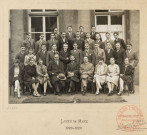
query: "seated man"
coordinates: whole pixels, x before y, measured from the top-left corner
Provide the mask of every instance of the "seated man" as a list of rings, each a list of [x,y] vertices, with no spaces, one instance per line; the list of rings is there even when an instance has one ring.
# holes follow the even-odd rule
[[[50,79],[47,73],[47,69],[45,65],[43,65],[43,61],[44,60],[40,59],[38,61],[39,64],[36,66],[37,74],[37,79],[41,85],[42,84],[44,87],[44,96],[46,96],[47,82],[49,85],[51,89],[52,87],[52,86],[50,82]]]
[[[120,85],[118,96],[122,96],[121,95],[124,89],[124,85],[125,86],[125,90],[128,90],[128,86],[133,80],[132,81],[132,76],[134,72],[134,68],[130,65],[129,60],[129,58],[125,58],[125,62],[124,60],[125,65],[123,66],[122,71],[120,75],[119,83]]]
[[[79,72],[79,65],[76,61],[75,63],[75,58],[72,54],[70,57],[70,61],[71,61],[67,66],[67,82],[69,82],[69,87],[68,92],[71,93],[73,91],[75,91],[75,83],[78,82],[79,82],[78,74]]]
[[[112,58],[110,58],[110,65],[108,66],[107,75],[106,79],[109,91],[108,95],[109,97],[112,93],[115,85],[118,86],[118,82],[120,70],[118,65],[116,63],[115,65],[115,60],[112,56]]]
[[[106,79],[107,70],[107,66],[104,62],[104,58],[100,57],[99,59],[99,63],[96,65],[95,70],[94,80],[96,81],[96,89],[97,87],[96,95],[100,94],[99,93],[99,89],[102,89],[101,83],[103,85],[105,83]]]
[[[65,86],[65,81],[66,79],[64,69],[63,63],[59,60],[59,55],[57,54],[54,55],[54,60],[52,61],[50,61],[48,68],[48,73],[51,77],[51,81],[53,85],[55,88],[55,94],[58,94],[58,96],[62,95],[60,93],[60,88],[66,87]]]
[[[63,46],[63,50],[59,52],[59,59],[63,62],[64,66],[64,70],[66,71],[67,65],[70,61],[69,56],[70,58],[70,52],[68,50],[68,44],[64,44]]]
[[[59,54],[59,52],[57,50],[57,45],[55,44],[53,45],[52,46],[52,50],[47,52],[46,61],[47,68],[48,66],[50,61],[54,61],[54,56],[55,54]]]
[[[92,80],[94,69],[94,68],[93,64],[88,62],[88,57],[84,57],[84,63],[80,65],[80,69],[81,79],[81,91],[84,96],[85,94],[87,89],[87,85],[88,81]]]

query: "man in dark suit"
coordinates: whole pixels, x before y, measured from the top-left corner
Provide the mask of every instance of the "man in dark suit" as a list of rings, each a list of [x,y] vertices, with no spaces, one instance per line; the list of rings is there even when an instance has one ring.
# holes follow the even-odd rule
[[[72,32],[72,26],[68,26],[67,29],[66,37],[69,41],[68,43],[69,47],[69,50],[72,50],[73,48],[73,42],[72,42],[75,37],[76,37],[75,33]]]
[[[126,50],[126,45],[124,41],[124,40],[119,38],[119,33],[118,32],[114,32],[113,34],[115,39],[114,42],[115,46],[117,42],[119,42],[121,46],[122,49]]]
[[[65,87],[65,81],[66,79],[64,69],[63,63],[59,60],[59,55],[57,54],[54,55],[54,60],[52,61],[50,61],[48,68],[48,73],[51,77],[51,81],[55,89],[55,94],[58,94],[58,96],[62,95],[60,93],[60,89]]]
[[[54,28],[55,39],[58,40],[59,40],[60,36],[58,33],[58,28]]]
[[[79,28],[80,33],[80,37],[85,40],[86,38],[86,33],[84,32],[84,28],[85,27],[81,26]]]
[[[93,26],[91,28],[91,38],[94,40],[96,40],[96,36],[95,38],[96,32],[96,28],[97,27]]]
[[[114,52],[114,57],[116,61],[116,65],[117,63],[120,69],[120,73],[122,70],[122,69],[124,62],[125,56],[125,52],[123,48],[122,50],[120,43],[118,43],[120,42],[116,43],[116,50]]]
[[[84,57],[87,57],[89,62],[93,64],[94,66],[95,62],[95,55],[92,49],[91,51],[89,48],[89,44],[85,44],[85,49],[82,54],[82,64],[83,62]]]
[[[110,63],[110,58],[113,57],[114,57],[114,49],[113,51],[112,46],[110,42],[107,42],[106,45],[105,53],[106,57],[106,62],[105,62],[108,66]]]
[[[95,36],[95,42],[97,42],[98,43],[100,48],[105,50],[105,46],[103,42],[102,41],[101,34],[100,33],[96,33]]]
[[[94,50],[95,46],[95,44],[94,46],[95,42],[92,38],[91,40],[91,36],[89,32],[87,32],[86,35],[85,44],[89,43],[87,44],[89,44],[89,48],[90,50]]]
[[[52,62],[54,60],[54,56],[55,54],[59,54],[59,52],[57,50],[57,45],[55,44],[56,45],[52,45],[52,50],[47,52],[46,61],[46,65],[48,66],[51,60]]]
[[[106,32],[106,40],[104,41],[105,49],[107,48],[107,42],[110,42],[111,46],[112,46],[111,49],[115,49],[115,45],[113,40],[110,38],[111,36],[112,35],[108,32]]]
[[[26,33],[26,38],[23,42],[23,46],[24,44],[27,52],[28,52],[29,48],[35,49],[35,40],[33,39],[31,39],[31,33],[29,32]]]
[[[43,61],[43,65],[47,66],[46,65],[47,52],[46,45],[46,44],[42,44],[41,46],[42,50],[37,53],[36,57],[37,63],[39,59],[39,58]]]
[[[38,40],[35,44],[35,51],[36,55],[40,50],[41,52],[41,46],[42,44],[46,44],[46,41],[44,39],[44,34],[42,32],[40,35],[40,40]]]
[[[66,44],[64,43],[68,44],[68,39],[66,37],[66,32],[62,31],[64,32],[61,32],[61,38],[59,38],[58,42],[59,40],[59,47],[58,50],[59,48],[58,52],[59,51],[63,50],[63,44]]]
[[[57,46],[57,51],[59,47],[58,44],[58,40],[55,39],[55,34],[53,33],[51,33],[50,38],[51,39],[46,42],[47,50],[50,51],[52,50],[52,45],[56,44]]]
[[[70,61],[69,56],[70,58],[70,52],[68,50],[68,44],[64,44],[63,46],[63,50],[59,52],[59,59],[63,62],[64,68],[65,72],[66,71],[67,65]]]
[[[17,54],[16,55],[15,59],[18,59],[20,64],[23,65],[24,65],[24,61],[25,57],[27,54],[25,50],[25,47],[22,43],[21,47],[21,51]]]
[[[76,33],[76,38],[73,39],[73,43],[77,43],[78,47],[78,49],[82,50],[83,52],[84,50],[84,39],[80,38],[80,32],[78,30]]]

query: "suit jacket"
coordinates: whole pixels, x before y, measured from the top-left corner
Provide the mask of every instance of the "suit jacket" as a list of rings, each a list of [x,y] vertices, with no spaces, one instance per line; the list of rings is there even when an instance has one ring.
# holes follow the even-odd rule
[[[17,53],[15,59],[18,59],[22,65],[23,63],[24,65],[25,56],[27,55],[26,51],[23,55],[20,51],[18,54]]]
[[[121,72],[122,68],[124,61],[125,57],[125,53],[124,49],[120,49],[117,53],[116,49],[114,52],[114,56],[116,61],[116,64],[118,64],[120,68],[120,70]]]
[[[35,49],[35,40],[33,39],[27,40],[29,39],[25,39],[23,42],[24,46],[25,44],[26,50],[27,51],[28,51],[30,47],[31,48]]]
[[[130,65],[127,66],[125,70],[125,65],[123,65],[122,68],[121,74],[132,76],[134,72],[134,68]]]
[[[54,55],[54,53],[53,51],[49,51],[47,52],[46,61],[46,66],[48,66],[50,61],[54,61],[54,56],[56,54],[60,54],[59,53],[58,51],[56,51]]]
[[[104,49],[105,51],[105,46],[104,41],[103,43],[100,39],[99,41],[97,40],[94,41],[97,42],[99,44],[99,48]]]
[[[112,49],[115,49],[115,45],[114,41],[110,39],[110,40],[107,41],[106,39],[104,42],[105,49],[106,51],[107,43],[108,42],[110,42],[111,46],[112,44]]]
[[[84,46],[85,44],[84,39],[80,38],[81,39],[74,38],[73,41],[74,44],[76,42],[78,45],[78,49],[82,50],[83,52],[84,50]]]
[[[73,39],[77,37],[76,36],[75,33],[71,33],[71,37],[67,31],[66,36],[67,40],[68,39],[69,50],[72,50],[73,48]]]
[[[58,40],[62,37],[58,34],[55,34],[55,39]]]
[[[106,60],[105,62],[108,66],[110,63],[110,58],[113,57],[114,57],[114,50],[112,49],[111,48],[109,54],[107,49],[105,50]]]
[[[94,43],[95,45],[95,41],[92,39],[89,40],[89,42],[86,38],[85,40],[86,41],[84,42],[89,44],[89,49],[94,50],[95,46]]]
[[[126,57],[128,57],[130,62],[130,66],[131,65],[134,67],[136,67],[138,63],[139,60],[136,52],[132,50],[131,51],[129,54],[128,50],[126,50],[125,55],[126,53]]]
[[[88,76],[92,77],[94,72],[94,67],[92,63],[88,62],[87,64],[84,63],[80,65],[80,70],[81,78],[87,78]],[[87,72],[87,74],[83,74],[83,72]]]
[[[59,64],[57,65],[58,64],[54,61],[50,61],[48,68],[48,73],[51,77],[52,84],[55,85],[55,82],[59,80],[57,77],[57,75],[61,73],[65,74],[64,70],[64,66],[62,62],[59,60]]]
[[[95,57],[95,61],[94,65],[98,64],[99,59],[100,57],[104,58],[104,63],[106,59],[105,52],[103,49],[99,48],[98,51],[96,48],[94,51]]]
[[[91,40],[92,38],[95,42],[96,38],[95,35],[96,37],[96,31],[93,35],[91,31],[90,35],[91,33]]]
[[[122,49],[126,50],[126,45],[123,39],[118,38],[116,42],[116,38],[114,41],[115,47],[116,45],[116,43],[119,42],[121,46]]]
[[[65,59],[70,57],[70,52],[68,51],[66,52],[63,50],[59,52],[59,57],[60,55],[59,59],[65,64],[68,64],[70,60],[71,59],[66,60],[68,59]]]
[[[56,44],[57,46],[57,50],[59,50],[59,45],[58,40],[54,39],[53,42],[51,39],[46,42],[47,50],[47,51],[51,51],[52,49],[52,45]]]
[[[68,76],[68,72],[73,72],[74,74],[75,75],[69,78],[74,81],[79,82],[79,77],[78,79],[79,75],[79,64],[75,62],[73,63],[69,63],[67,66],[67,74]]]
[[[42,50],[38,52],[36,56],[37,63],[39,59],[39,58],[43,60],[43,65],[46,65],[46,63],[47,51],[45,51],[45,54]]]
[[[88,53],[85,51],[83,51],[82,56],[82,62],[83,64],[83,59],[86,55],[88,57],[88,61],[94,65],[95,63],[95,55],[93,51],[91,50],[90,49]]]
[[[80,37],[84,40],[86,39],[86,33],[84,32],[82,33],[80,33]]]
[[[79,63],[80,65],[82,62],[82,57],[83,59],[82,55],[82,51],[79,49],[78,48],[75,52],[75,50],[71,50],[70,54],[71,52],[71,56],[72,54],[75,58],[75,62]]]
[[[58,41],[59,43],[58,51],[64,50],[63,49],[63,44],[67,43],[68,45],[68,41],[69,42],[67,38],[66,37],[64,42],[62,36],[61,39],[60,37]]]
[[[46,44],[46,41],[44,39],[43,41],[39,40],[35,43],[35,51],[36,55],[40,50],[41,52],[41,46],[42,44]]]

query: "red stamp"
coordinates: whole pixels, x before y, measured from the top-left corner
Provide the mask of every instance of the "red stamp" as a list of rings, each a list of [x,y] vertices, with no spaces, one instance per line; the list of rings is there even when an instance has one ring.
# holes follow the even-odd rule
[[[130,132],[131,131],[137,131],[144,123],[144,119],[143,115],[141,111],[137,106],[133,105],[125,105],[127,106],[123,106],[119,111],[116,118],[119,129],[123,130],[124,131]]]

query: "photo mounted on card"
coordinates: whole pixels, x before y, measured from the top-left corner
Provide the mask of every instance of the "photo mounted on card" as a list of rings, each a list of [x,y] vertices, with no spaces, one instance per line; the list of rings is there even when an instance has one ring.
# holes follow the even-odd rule
[[[9,41],[9,79],[8,98],[8,104],[44,104],[57,103],[55,104],[66,103],[75,104],[94,103],[98,104],[103,103],[139,104],[139,67],[140,29],[140,10],[108,9],[91,9],[87,10],[57,9],[9,9],[9,30],[10,34]]]

